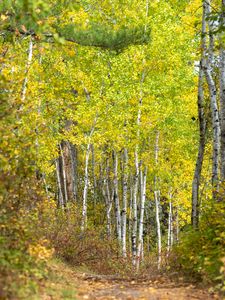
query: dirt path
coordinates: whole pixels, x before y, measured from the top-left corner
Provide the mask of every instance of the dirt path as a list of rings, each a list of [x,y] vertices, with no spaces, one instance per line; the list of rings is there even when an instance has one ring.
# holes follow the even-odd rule
[[[51,269],[51,278],[44,282],[41,291],[42,291],[40,297],[29,298],[29,300],[37,299],[46,300],[111,300],[113,299],[120,300],[188,300],[192,299],[195,300],[224,299],[215,294],[210,294],[205,288],[205,290],[198,288],[193,285],[184,283],[182,279],[177,276],[175,281],[171,281],[167,276],[155,275],[150,278],[138,279],[131,278],[129,279],[103,275],[92,275],[81,269],[74,269],[67,265],[61,262],[53,262]]]
[[[86,299],[101,300],[108,300],[112,299],[123,300],[132,300],[136,299],[143,300],[175,300],[198,299],[202,300],[215,299],[221,299],[216,295],[210,294],[206,291],[199,289],[192,285],[186,285],[183,283],[181,284],[172,282],[168,279],[160,277],[158,279],[141,281],[129,280],[122,280],[105,276],[104,277],[98,276],[91,276],[86,274],[80,275],[80,277],[77,273],[77,299],[80,300]]]

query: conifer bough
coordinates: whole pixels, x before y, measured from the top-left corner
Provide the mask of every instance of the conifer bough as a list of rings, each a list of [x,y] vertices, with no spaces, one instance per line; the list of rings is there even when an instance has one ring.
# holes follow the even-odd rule
[[[73,25],[68,25],[61,29],[58,29],[58,33],[68,41],[74,42],[81,45],[86,46],[92,46],[107,49],[118,51],[123,49],[131,45],[140,45],[147,44],[150,40],[150,30],[148,27],[147,29],[142,26],[132,27],[134,28],[123,27],[116,31],[108,27],[105,27],[99,24],[95,24],[91,28],[83,30],[77,28]]]
[[[68,25],[63,28],[57,28],[56,30],[58,35],[62,38],[67,41],[76,43],[83,46],[87,46],[98,47],[103,49],[107,49],[117,51],[121,51],[127,47],[131,45],[139,45],[148,44],[150,40],[150,29],[143,26],[139,26],[131,28],[123,27],[118,30],[114,30],[107,27],[98,24],[88,29],[82,30],[78,28],[73,25]],[[37,36],[33,30],[29,30],[25,31],[16,29],[11,27],[8,27],[7,31],[22,35],[29,36]],[[52,33],[43,33],[42,35],[47,38],[54,38],[55,35]],[[0,35],[5,35],[2,32]]]

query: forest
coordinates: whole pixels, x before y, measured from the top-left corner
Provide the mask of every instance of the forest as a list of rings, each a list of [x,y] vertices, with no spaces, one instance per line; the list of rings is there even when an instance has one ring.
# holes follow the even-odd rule
[[[0,299],[55,299],[104,299],[223,299],[225,291],[225,0],[82,0],[78,1],[58,0],[1,0],[0,6]]]

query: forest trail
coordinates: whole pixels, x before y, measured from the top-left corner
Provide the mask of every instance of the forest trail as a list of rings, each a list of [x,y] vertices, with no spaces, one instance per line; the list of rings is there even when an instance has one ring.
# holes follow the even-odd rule
[[[86,269],[84,273],[81,269],[74,269],[63,263],[58,263],[53,266],[53,271],[57,276],[58,279],[44,288],[44,292],[40,298],[44,300],[63,300],[61,299],[71,300],[122,300],[188,300],[192,299],[197,300],[222,299],[216,294],[210,294],[207,289],[203,290],[191,284],[187,284],[180,280],[173,281],[166,276],[157,275],[146,277],[142,279],[125,278],[107,275],[100,275],[90,274]],[[51,294],[49,292],[51,288]]]
[[[111,300],[115,299],[120,300],[133,300],[137,299],[142,300],[179,300],[202,299],[206,300],[211,299],[221,299],[216,295],[211,295],[206,291],[199,289],[192,285],[182,284],[173,282],[166,278],[156,278],[153,280],[147,279],[142,281],[138,280],[123,280],[114,278],[110,278],[98,276],[89,276],[85,274],[83,277],[78,277],[78,290],[77,299],[80,300],[88,299],[99,300]]]

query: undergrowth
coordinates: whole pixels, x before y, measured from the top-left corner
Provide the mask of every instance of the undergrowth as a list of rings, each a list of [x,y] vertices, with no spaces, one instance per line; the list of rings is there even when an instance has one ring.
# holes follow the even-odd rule
[[[216,285],[216,288],[225,292],[225,204],[221,202],[211,204],[209,209],[203,213],[198,229],[195,230],[190,227],[190,228],[181,234],[180,240],[179,244],[175,247],[170,261],[171,265],[177,269],[182,270],[190,276],[198,278],[204,282]]]

